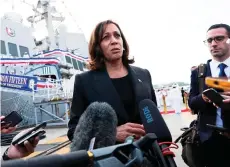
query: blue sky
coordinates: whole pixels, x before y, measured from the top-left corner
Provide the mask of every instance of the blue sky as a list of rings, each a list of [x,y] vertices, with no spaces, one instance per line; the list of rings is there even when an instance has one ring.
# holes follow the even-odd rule
[[[114,1],[108,0],[80,0],[82,1],[64,0],[66,7],[63,5],[61,0],[57,3],[58,9],[64,11],[67,16],[70,12],[73,17],[68,16],[66,21],[70,29],[76,30],[80,27],[88,40],[95,25],[100,21],[107,19],[111,19],[117,22],[121,27],[125,35],[130,46],[131,55],[135,57],[136,62],[135,65],[148,69],[151,73],[153,82],[154,84],[165,83],[175,81],[182,81],[189,82],[190,78],[190,67],[197,64],[204,62],[211,57],[206,46],[201,42],[205,39],[207,30],[212,24],[221,23],[225,23],[230,25],[230,12],[229,8],[230,4],[230,0],[163,0],[159,1],[153,0],[118,0]],[[26,0],[30,3],[32,2],[37,3],[33,0]],[[26,15],[29,11],[25,12],[21,12],[21,14]],[[0,0],[6,2],[8,0]],[[23,7],[20,7],[20,12]]]

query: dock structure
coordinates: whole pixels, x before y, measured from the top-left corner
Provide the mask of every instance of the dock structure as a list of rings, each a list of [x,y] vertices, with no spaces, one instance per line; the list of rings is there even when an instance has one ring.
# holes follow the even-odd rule
[[[61,80],[54,80],[48,82],[43,89],[33,91],[33,99],[34,109],[35,123],[36,125],[42,122],[46,121],[48,126],[67,126],[69,119],[69,114],[72,101],[72,96],[73,92],[70,90],[64,90],[63,87],[63,81]]]
[[[69,114],[71,103],[72,102],[71,99],[61,99],[59,100],[51,101],[39,102],[35,102],[34,105],[34,109],[35,123],[36,125],[44,121],[48,122],[48,126],[55,126],[68,125],[69,118]],[[47,115],[51,117],[51,119],[49,120],[43,120],[44,116],[47,117]],[[60,115],[60,110],[64,110],[65,111],[63,115]],[[47,108],[49,109],[46,109]]]

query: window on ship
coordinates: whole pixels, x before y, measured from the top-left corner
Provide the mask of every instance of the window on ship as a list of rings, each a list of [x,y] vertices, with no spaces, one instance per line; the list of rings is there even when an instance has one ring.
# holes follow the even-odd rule
[[[18,54],[17,45],[12,43],[8,42],[9,54],[10,52],[11,56],[16,57],[18,57]]]
[[[78,65],[76,59],[72,58],[73,65],[74,69],[79,70]]]
[[[56,76],[57,75],[37,75],[42,78],[46,78],[57,79]]]
[[[86,62],[82,62],[83,68],[83,69],[87,69],[87,65]]]
[[[29,55],[29,51],[27,47],[21,46],[19,44],[19,49],[21,57],[25,57],[24,56],[25,53]]]
[[[77,60],[80,71],[83,71],[83,67],[82,62]]]
[[[38,76],[40,80],[45,81],[48,79],[49,80],[50,79],[54,80],[54,83],[56,83],[56,79],[57,79],[56,75],[35,75]]]
[[[6,55],[6,52],[5,41],[2,41],[1,39],[1,47],[0,45],[1,49],[0,47],[1,53],[2,54]]]
[[[65,56],[66,60],[66,62],[72,64],[71,58],[69,56]]]

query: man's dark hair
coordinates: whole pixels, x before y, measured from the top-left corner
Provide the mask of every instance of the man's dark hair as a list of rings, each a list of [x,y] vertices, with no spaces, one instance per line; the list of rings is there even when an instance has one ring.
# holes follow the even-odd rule
[[[215,24],[211,26],[208,30],[209,31],[213,29],[220,28],[225,28],[227,32],[229,39],[230,37],[230,26],[226,24],[221,24],[223,23],[219,24]]]

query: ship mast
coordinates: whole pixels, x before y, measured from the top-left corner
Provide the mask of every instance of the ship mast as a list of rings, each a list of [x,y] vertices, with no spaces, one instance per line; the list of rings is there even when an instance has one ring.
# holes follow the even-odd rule
[[[60,17],[52,15],[52,12],[56,12],[56,10],[54,6],[51,6],[50,1],[51,0],[39,0],[37,4],[37,7],[32,10],[36,13],[34,14],[36,15],[28,17],[28,19],[27,19],[31,24],[39,22],[43,20],[45,20],[46,24],[46,27],[48,32],[48,36],[47,40],[48,50],[53,50],[59,47],[55,44],[57,43],[56,41],[55,34],[54,30],[53,21],[61,21],[61,23],[64,19],[64,17],[60,16]],[[38,9],[41,9],[42,12],[38,11]]]
[[[57,48],[55,38],[53,27],[52,20],[51,12],[51,8],[49,3],[48,0],[46,1],[44,1],[42,5],[43,9],[44,9],[45,17],[46,25],[48,32],[49,40],[48,38],[49,45],[49,49],[52,50],[56,48]]]

